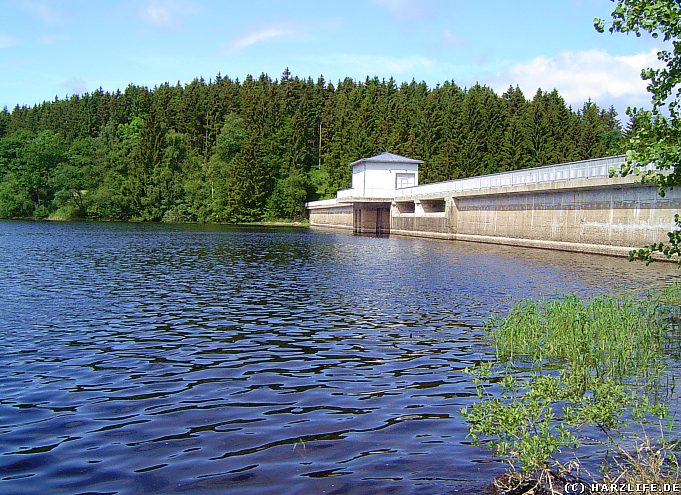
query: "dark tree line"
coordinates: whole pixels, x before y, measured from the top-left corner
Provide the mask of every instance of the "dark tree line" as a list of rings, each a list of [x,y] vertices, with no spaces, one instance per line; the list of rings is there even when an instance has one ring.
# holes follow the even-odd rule
[[[0,217],[40,217],[162,221],[241,222],[268,219],[296,219],[304,214],[304,201],[328,197],[350,184],[349,162],[386,151],[424,160],[420,177],[423,183],[596,157],[619,152],[624,135],[614,109],[605,110],[590,101],[574,112],[557,92],[540,91],[529,101],[518,87],[511,87],[501,96],[482,84],[465,89],[450,81],[431,89],[424,82],[397,83],[373,78],[360,83],[349,78],[335,84],[290,76],[288,69],[276,81],[265,75],[240,81],[219,75],[209,83],[200,78],[185,86],[165,84],[153,89],[131,85],[123,91],[93,93],[0,112]]]

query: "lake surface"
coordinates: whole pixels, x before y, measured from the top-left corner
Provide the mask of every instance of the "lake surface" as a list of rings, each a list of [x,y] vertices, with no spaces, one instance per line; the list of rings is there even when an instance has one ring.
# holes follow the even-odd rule
[[[505,311],[516,299],[573,292],[641,291],[679,276],[675,265],[658,263],[648,267],[615,258],[473,244],[398,238],[374,238],[308,230],[114,224],[0,222],[0,493],[54,493],[407,494],[475,493],[506,468],[485,449],[469,445],[459,409],[473,401],[474,390],[463,368],[493,357],[480,325],[492,313]]]

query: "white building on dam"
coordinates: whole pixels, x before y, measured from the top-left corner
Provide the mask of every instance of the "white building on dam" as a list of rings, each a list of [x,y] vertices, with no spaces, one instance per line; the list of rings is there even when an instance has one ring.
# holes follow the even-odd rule
[[[310,202],[307,206],[311,226],[344,229],[358,233],[406,235],[617,255],[626,255],[632,248],[667,240],[667,233],[675,228],[674,214],[681,209],[681,191],[677,188],[660,197],[655,185],[641,184],[638,177],[610,177],[611,169],[618,170],[625,160],[623,155],[513,171],[423,185],[419,185],[419,166],[421,161],[386,152],[373,157],[360,159],[352,163],[352,188],[338,191],[335,199]]]

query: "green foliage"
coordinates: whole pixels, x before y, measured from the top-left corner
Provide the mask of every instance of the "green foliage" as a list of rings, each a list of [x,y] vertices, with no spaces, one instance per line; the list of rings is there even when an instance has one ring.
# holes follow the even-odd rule
[[[599,110],[590,100],[585,103],[581,112],[581,116],[583,123],[583,128],[578,145],[579,155],[579,159],[587,159],[591,156],[605,156],[605,146],[601,138],[601,124]]]
[[[479,401],[461,411],[469,426],[469,435],[476,444],[483,442],[514,467],[531,474],[549,468],[563,449],[575,449],[583,440],[585,427],[596,426],[613,439],[613,433],[631,428],[632,422],[668,417],[668,408],[656,395],[664,373],[665,345],[669,338],[668,329],[656,310],[656,305],[647,301],[602,296],[586,302],[569,295],[563,300],[525,301],[515,306],[506,317],[492,319],[487,327],[497,349],[498,361],[483,364],[465,371],[471,375]],[[528,360],[535,365],[528,369]]]
[[[600,376],[623,376],[629,369],[649,366],[659,358],[661,347],[668,334],[667,322],[662,318],[657,302],[628,297],[600,296],[586,302],[574,294],[560,299],[529,300],[520,302],[504,318],[493,318],[485,326],[493,339],[500,358],[513,358],[517,356],[528,356],[537,361],[559,359],[575,367],[586,367],[593,370]]]
[[[661,304],[672,307],[681,307],[681,282],[674,282],[666,285],[665,286],[662,291],[659,298]]]
[[[219,75],[211,82],[199,78],[184,86],[164,84],[152,89],[133,85],[112,93],[102,91],[0,113],[0,215],[124,220],[237,222],[275,218],[292,219],[302,217],[306,201],[333,197],[338,189],[350,187],[350,161],[387,151],[425,160],[420,175],[423,183],[567,160],[610,146],[619,131],[593,103],[594,119],[587,122],[596,144],[578,156],[575,144],[586,131],[587,121],[569,108],[556,92],[539,92],[532,101],[527,101],[519,88],[511,88],[501,97],[482,84],[464,89],[449,81],[433,89],[418,81],[400,84],[371,77],[362,82],[347,78],[335,84],[298,78],[285,71],[277,82],[264,74],[238,81]]]
[[[263,220],[264,212],[272,175],[268,171],[259,141],[256,136],[251,136],[244,144],[240,151],[228,165],[226,186],[227,196],[227,217],[229,222],[250,222]]]
[[[2,111],[0,111],[0,138],[6,135],[9,124],[10,118],[10,114],[7,108],[8,107],[4,107]]]
[[[277,182],[267,204],[266,215],[266,220],[288,219],[299,220],[305,217],[305,212],[304,203],[307,196],[308,180],[302,173],[295,171],[285,178],[278,181]]]
[[[660,193],[664,197],[665,190],[681,185],[681,93],[681,4],[676,0],[619,0],[611,16],[613,20],[608,30],[612,33],[633,33],[637,36],[647,34],[664,42],[663,49],[656,54],[662,66],[658,69],[646,68],[642,70],[641,77],[649,82],[647,88],[651,96],[652,110],[628,109],[628,114],[636,125],[628,131],[627,162],[620,172],[624,176],[631,174],[641,175],[643,182],[657,185]],[[681,238],[679,232],[681,225],[678,214],[675,218],[676,230],[669,233],[669,241],[665,243],[655,243],[634,251],[630,255],[630,260],[641,260],[647,263],[653,262],[655,253],[660,253],[667,258],[676,258],[681,264]],[[599,33],[605,30],[605,22],[597,17],[593,22]],[[643,171],[638,165],[652,164],[654,168]]]
[[[221,222],[232,222],[236,220],[243,205],[240,201],[247,192],[248,183],[247,170],[249,166],[240,152],[244,143],[249,136],[243,119],[235,114],[231,113],[225,117],[221,131],[217,138],[213,153],[206,168],[206,173],[210,186],[210,193],[209,220]]]
[[[14,134],[0,140],[0,177],[4,184],[0,198],[0,215],[9,217],[20,216],[29,216],[44,217],[49,213],[48,204],[53,196],[52,178],[58,168],[66,159],[66,152],[63,140],[60,135],[48,130],[36,134],[24,132]]]
[[[50,181],[54,194],[51,205],[54,212],[50,217],[58,219],[81,219],[86,216],[88,193],[97,186],[99,175],[95,165],[96,157],[94,140],[90,138],[80,138],[73,142],[66,154],[66,159],[55,170]]]
[[[4,180],[0,184],[0,218],[9,218],[26,217],[32,215],[34,207],[27,192],[13,173],[8,173],[4,176]]]
[[[651,401],[647,395],[615,378],[599,378],[569,369],[552,376],[540,371],[520,375],[521,371],[509,365],[492,374],[490,365],[465,370],[476,379],[476,389],[479,399],[478,403],[460,410],[468,424],[470,437],[475,444],[484,443],[512,466],[530,474],[546,469],[564,449],[577,449],[584,440],[583,432],[585,427],[596,426],[604,431],[613,431],[630,426],[632,421],[640,420],[650,417],[665,418],[669,410],[662,404]],[[479,379],[485,375],[498,380],[496,395],[492,390],[489,378]]]
[[[332,187],[330,183],[330,176],[327,170],[323,168],[315,168],[310,171],[309,178],[310,185],[314,192],[313,199],[318,200],[329,199],[334,198],[337,190]]]
[[[486,445],[495,450],[498,455],[506,460],[514,467],[519,467],[524,471],[530,473],[546,467],[548,460],[565,447],[577,448],[577,438],[567,427],[556,420],[554,407],[557,403],[566,401],[571,392],[560,380],[554,377],[537,375],[521,383],[508,372],[503,378],[501,384],[501,393],[497,398],[489,390],[486,378],[480,381],[480,377],[490,373],[491,368],[487,365],[465,371],[476,378],[476,390],[480,401],[472,406],[464,408],[461,412],[469,426],[469,435],[475,444],[479,444],[482,439],[486,439]]]
[[[247,130],[243,119],[234,113],[231,113],[225,117],[222,129],[218,137],[214,148],[214,152],[218,159],[226,163],[233,159],[240,149],[247,136]]]

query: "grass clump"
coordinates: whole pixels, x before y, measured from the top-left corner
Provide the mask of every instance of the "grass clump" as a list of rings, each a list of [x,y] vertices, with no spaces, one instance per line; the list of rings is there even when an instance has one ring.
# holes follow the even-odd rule
[[[594,434],[593,426],[604,433],[608,441],[616,442],[619,431],[626,431],[633,423],[654,418],[660,421],[668,418],[668,406],[641,390],[612,377],[601,378],[567,369],[550,375],[537,370],[520,374],[513,371],[511,365],[499,371],[491,362],[466,371],[473,376],[479,401],[460,411],[468,424],[469,436],[475,444],[483,444],[492,449],[513,468],[528,474],[540,473],[557,465],[556,456],[566,449],[575,450],[584,439],[582,432],[585,428],[590,436]]]
[[[666,440],[664,432],[661,428],[657,435],[657,440],[654,442],[644,427],[642,433],[636,437],[632,448],[626,449],[620,447],[611,460],[603,468],[602,480],[598,483],[607,486],[613,484],[626,484],[632,486],[647,487],[647,489],[637,490],[642,493],[659,493],[664,486],[678,485],[681,478],[680,449],[679,440],[671,441]],[[651,485],[657,485],[658,489],[654,489]]]
[[[665,442],[663,432],[659,432],[661,441],[653,442],[648,434],[644,431],[643,436],[638,439],[633,449],[627,450],[622,449],[615,455],[611,464],[605,467],[603,477],[599,484],[607,486],[614,484],[623,484],[641,487],[640,493],[657,493],[664,491],[663,487],[678,486],[681,478],[681,466],[679,462],[679,442]],[[675,490],[666,490],[670,492]]]
[[[672,427],[667,405],[661,395],[670,330],[669,319],[658,300],[627,297],[599,296],[587,301],[572,295],[563,298],[521,302],[504,317],[493,318],[485,326],[496,348],[497,360],[469,369],[478,398],[477,402],[461,411],[468,424],[469,436],[475,443],[487,445],[522,474],[521,479],[546,480],[550,486],[565,480],[558,457],[562,450],[575,449],[588,437],[590,442],[599,430],[612,448],[624,432],[632,431],[634,424],[642,424],[655,418],[661,424],[664,419]]]
[[[666,306],[670,307],[677,306],[675,307],[681,306],[681,282],[674,282],[666,285],[661,292],[659,299],[662,304]]]
[[[591,369],[599,375],[626,376],[635,368],[646,368],[658,361],[668,332],[668,326],[657,302],[629,297],[600,296],[586,301],[573,294],[560,299],[544,299],[537,301],[523,301],[512,309],[506,317],[490,319],[486,327],[494,342],[498,358],[528,357],[536,361],[562,360],[571,368]]]

